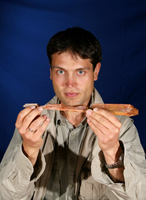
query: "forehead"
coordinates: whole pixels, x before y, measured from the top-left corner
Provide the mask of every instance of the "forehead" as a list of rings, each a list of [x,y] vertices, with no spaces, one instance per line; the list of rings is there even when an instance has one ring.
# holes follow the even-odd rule
[[[68,68],[82,68],[87,67],[92,68],[92,64],[90,60],[91,59],[84,59],[77,55],[74,55],[68,52],[66,52],[59,54],[60,53],[56,53],[52,55],[52,62],[51,67],[55,67]]]

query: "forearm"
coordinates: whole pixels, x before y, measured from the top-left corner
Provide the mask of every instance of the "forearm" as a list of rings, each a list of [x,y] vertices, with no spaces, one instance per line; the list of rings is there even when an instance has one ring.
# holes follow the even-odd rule
[[[105,162],[109,165],[113,166],[114,163],[118,163],[116,162],[118,161],[120,156],[123,152],[123,147],[122,143],[120,144],[119,142],[116,147],[111,151],[107,152],[109,151],[103,152],[105,158]],[[122,167],[116,166],[118,167],[116,167],[112,169],[108,169],[109,173],[110,176],[113,181],[113,182],[117,183],[115,182],[124,182],[124,176],[123,174],[124,170],[124,166]]]
[[[31,199],[33,195],[34,189],[34,183],[30,183],[29,185],[26,185],[22,188],[26,190],[24,192],[21,190],[19,190],[21,188],[19,188],[17,183],[17,186],[17,187],[15,187],[8,182],[7,180],[7,183],[5,179],[4,183],[0,182],[0,199],[3,200],[9,199],[14,200],[18,200]],[[18,190],[16,189],[18,188]]]
[[[109,171],[109,174],[111,178],[113,181],[113,182],[118,183],[119,182],[123,183],[125,180],[124,179],[123,170],[124,172],[124,167],[120,167],[122,168],[111,169],[107,170]]]
[[[31,164],[28,159],[24,156],[21,150],[21,147],[19,147],[17,151],[15,152],[15,156],[12,152],[11,156],[13,158],[7,161],[9,162],[2,163],[2,167],[0,170],[0,192],[3,200],[4,199],[12,199],[19,200],[25,198],[23,197],[27,198],[32,196],[34,188],[34,182],[29,180],[33,172],[33,168]]]
[[[124,166],[125,168],[123,172],[124,174],[124,179],[125,177],[124,183],[119,183],[121,181],[117,181],[118,183],[114,183],[116,182],[112,180],[111,175],[109,175],[109,171],[106,170],[105,165],[105,155],[104,157],[103,152],[98,146],[99,141],[94,145],[97,150],[98,153],[95,153],[95,156],[92,162],[92,175],[94,179],[98,182],[108,186],[107,187],[116,195],[117,198],[119,195],[119,199],[138,200],[136,199],[145,200],[146,177],[146,166],[145,155],[142,147],[140,143],[139,137],[137,131],[134,126],[132,120],[129,118],[122,117],[120,116],[119,118],[122,123],[121,133],[119,138],[123,145],[124,153]],[[114,163],[113,161],[108,164],[110,164]],[[117,174],[116,177],[117,179]]]
[[[40,177],[44,171],[45,167],[45,160],[43,155],[40,150],[37,159],[37,161],[34,167],[32,165],[29,159],[23,154],[22,150],[22,146],[21,144],[18,148],[18,145],[16,145],[17,150],[10,148],[9,149],[6,154],[5,157],[10,158],[8,159],[4,158],[0,166],[0,195],[1,193],[0,199],[13,199],[17,200],[26,199],[31,199],[34,189],[34,184]]]
[[[32,164],[33,168],[35,165],[38,157],[39,151],[39,149],[32,149],[27,147],[23,141],[22,150],[22,151],[27,158],[29,159]]]

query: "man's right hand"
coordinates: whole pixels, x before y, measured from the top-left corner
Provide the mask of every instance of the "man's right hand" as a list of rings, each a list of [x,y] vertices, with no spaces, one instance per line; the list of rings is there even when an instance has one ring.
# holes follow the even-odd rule
[[[41,113],[43,109],[44,108],[40,107],[31,106],[24,109],[18,114],[17,119],[15,125],[21,135],[23,139],[23,151],[24,153],[28,158],[31,162],[33,166],[35,165],[39,151],[39,150],[43,143],[42,135],[49,123],[50,119],[45,115],[42,115],[41,117]]]

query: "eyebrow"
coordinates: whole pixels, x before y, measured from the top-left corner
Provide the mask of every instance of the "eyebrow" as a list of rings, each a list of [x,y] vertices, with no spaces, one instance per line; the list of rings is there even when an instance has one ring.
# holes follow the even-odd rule
[[[52,69],[56,69],[55,68],[59,69],[64,70],[64,69],[58,66],[52,66]]]
[[[76,70],[90,70],[90,68],[88,67],[83,67],[75,69]],[[52,66],[52,69],[56,69],[55,68],[62,70],[67,70],[63,68],[58,66]]]
[[[90,68],[88,67],[84,67],[76,69],[77,70],[90,70]]]

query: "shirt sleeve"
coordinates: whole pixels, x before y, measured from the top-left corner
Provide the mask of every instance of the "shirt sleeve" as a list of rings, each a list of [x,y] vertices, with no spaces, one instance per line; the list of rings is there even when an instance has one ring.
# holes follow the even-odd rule
[[[14,135],[6,152],[2,161],[0,165],[0,199],[11,199],[20,200],[25,198],[26,199],[31,199],[34,189],[34,185],[35,181],[37,181],[42,174],[45,168],[45,161],[43,155],[40,150],[36,165],[34,169],[32,165],[28,158],[23,154],[22,149],[22,139],[17,129],[15,129]]]
[[[132,121],[130,118],[128,118],[122,117],[118,119],[122,122],[122,128],[121,128],[119,140],[123,141],[124,149],[124,166],[125,168],[124,173],[125,183],[114,183],[110,177],[108,175],[104,169],[104,160],[100,151],[94,158],[92,162],[91,169],[92,175],[94,179],[95,180],[100,183],[106,185],[112,192],[116,199],[139,200],[137,199],[143,200],[145,199],[146,177],[146,165],[145,154],[143,149],[141,145],[137,130]]]

